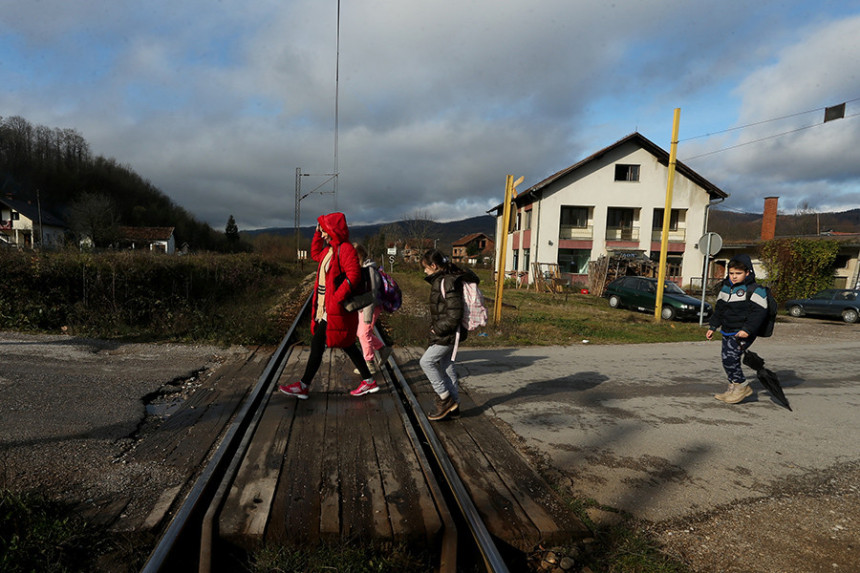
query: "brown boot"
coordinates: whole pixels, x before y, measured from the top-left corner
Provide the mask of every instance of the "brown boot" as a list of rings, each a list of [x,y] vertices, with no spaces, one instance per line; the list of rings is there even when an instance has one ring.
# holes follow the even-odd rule
[[[745,399],[753,394],[753,390],[748,384],[732,383],[732,388],[726,397],[723,401],[729,404],[736,404],[741,402]]]
[[[715,399],[725,402],[727,397],[732,393],[732,383],[729,383],[727,388],[725,392],[713,395]]]
[[[458,410],[459,405],[454,399],[452,395],[449,394],[447,398],[443,399],[437,396],[435,403],[436,410],[427,416],[429,420],[434,421],[442,420]]]

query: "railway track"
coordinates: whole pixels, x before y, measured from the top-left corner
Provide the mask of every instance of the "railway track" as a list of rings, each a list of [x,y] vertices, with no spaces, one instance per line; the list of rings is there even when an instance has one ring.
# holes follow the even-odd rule
[[[245,400],[223,437],[217,449],[165,529],[141,571],[145,573],[161,573],[178,570],[205,573],[216,571],[217,522],[234,479],[249,448],[268,401],[292,351],[297,327],[308,312],[311,298],[307,296],[294,310],[294,319],[256,384]],[[392,355],[385,367],[397,395],[396,403],[409,436],[418,451],[422,469],[428,479],[432,496],[442,520],[443,532],[439,550],[438,571],[457,572],[457,554],[478,554],[489,573],[505,573],[508,568],[421,406]],[[473,544],[474,550],[464,551],[464,544]]]

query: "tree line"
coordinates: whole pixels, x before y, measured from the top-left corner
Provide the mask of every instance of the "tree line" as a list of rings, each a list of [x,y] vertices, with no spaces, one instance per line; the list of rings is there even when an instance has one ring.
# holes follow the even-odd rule
[[[42,207],[66,222],[76,239],[86,234],[100,247],[111,245],[118,226],[157,227],[173,227],[177,246],[187,244],[192,250],[223,251],[236,250],[236,244],[206,223],[197,220],[150,182],[114,159],[93,155],[85,138],[74,129],[33,125],[20,116],[0,117],[0,195],[34,203],[37,197]]]

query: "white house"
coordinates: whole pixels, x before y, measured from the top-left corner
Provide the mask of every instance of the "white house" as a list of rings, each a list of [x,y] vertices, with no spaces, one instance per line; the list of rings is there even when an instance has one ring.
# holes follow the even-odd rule
[[[532,282],[532,263],[558,264],[561,276],[571,283],[587,283],[589,262],[603,255],[644,256],[659,262],[668,177],[669,153],[638,133],[633,133],[587,158],[547,178],[521,193],[514,199],[516,223],[508,236],[506,258],[506,276],[517,275],[521,282]],[[726,199],[727,194],[682,163],[676,162],[667,251],[667,278],[686,285],[696,278],[701,281],[704,259],[696,243],[705,232],[709,205]],[[500,254],[502,231],[502,204],[494,208],[497,218],[496,257]]]
[[[170,254],[175,254],[175,246],[174,227],[119,227],[119,242],[120,246],[134,250],[139,249]]]
[[[36,245],[40,245],[44,248],[58,248],[63,245],[65,238],[66,225],[58,218],[40,207],[37,203],[4,197],[0,199],[0,242],[20,248],[32,248]]]

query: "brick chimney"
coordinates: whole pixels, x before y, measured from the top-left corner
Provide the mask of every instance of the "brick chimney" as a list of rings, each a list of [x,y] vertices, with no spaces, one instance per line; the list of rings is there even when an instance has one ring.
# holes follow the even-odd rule
[[[777,213],[778,197],[765,197],[764,208],[761,231],[761,240],[766,241],[773,239],[775,236],[775,232]]]

